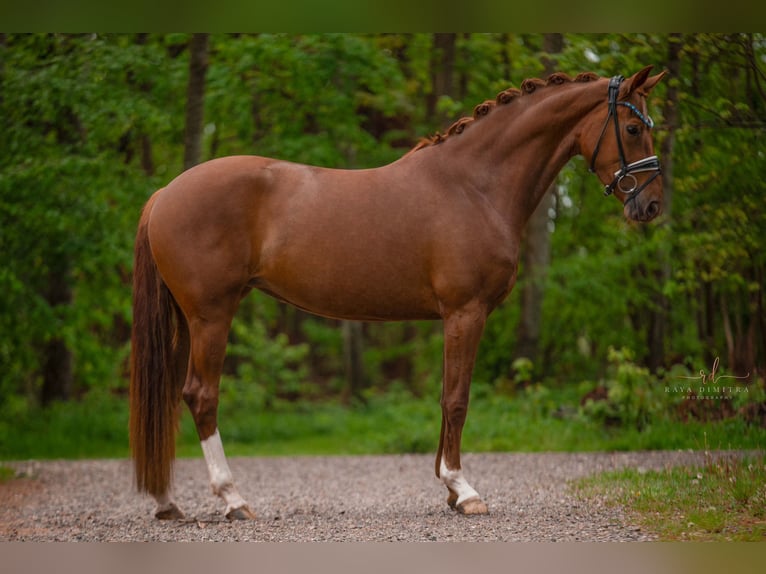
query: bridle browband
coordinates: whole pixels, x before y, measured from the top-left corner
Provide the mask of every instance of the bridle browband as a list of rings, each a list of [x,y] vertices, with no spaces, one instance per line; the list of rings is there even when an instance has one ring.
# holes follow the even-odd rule
[[[629,164],[626,162],[619,125],[617,111],[617,105],[628,107],[650,130],[655,126],[651,118],[641,113],[636,106],[629,102],[617,101],[620,85],[624,80],[624,76],[618,75],[610,79],[608,90],[608,114],[593,153],[590,168],[591,173],[595,173],[595,165],[601,143],[610,120],[613,119],[620,164],[620,169],[614,173],[614,179],[605,187],[604,196],[611,195],[616,187],[629,196],[624,202],[634,200],[644,188],[648,186],[661,172],[659,161],[656,155],[647,157]],[[655,172],[639,187],[637,178],[632,174],[650,171]],[[623,183],[628,178],[631,187],[624,187]]]

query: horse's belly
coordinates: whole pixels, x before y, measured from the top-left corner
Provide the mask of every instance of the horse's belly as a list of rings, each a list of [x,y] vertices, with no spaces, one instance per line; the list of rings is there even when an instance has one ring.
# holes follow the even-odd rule
[[[428,319],[439,318],[439,308],[427,274],[422,272],[422,264],[409,263],[395,253],[378,259],[372,251],[366,256],[351,250],[341,250],[331,253],[321,249],[295,259],[286,255],[275,263],[262,268],[251,285],[275,297],[312,313],[333,318],[376,321]]]

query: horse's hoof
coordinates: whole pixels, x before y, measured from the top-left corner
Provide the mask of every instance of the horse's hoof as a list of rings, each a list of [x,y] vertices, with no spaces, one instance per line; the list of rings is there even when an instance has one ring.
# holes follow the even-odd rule
[[[247,505],[242,506],[231,510],[226,514],[226,518],[230,520],[252,520],[256,519],[256,515],[251,511]]]
[[[155,512],[155,518],[162,520],[180,520],[185,518],[183,513],[176,505],[176,504],[172,502],[160,509]]]
[[[488,506],[479,498],[475,497],[462,502],[462,503],[456,505],[456,510],[464,515],[485,515],[489,514]]]
[[[452,510],[456,510],[457,509],[457,505],[458,495],[455,493],[450,491],[447,501],[447,502],[449,506]]]

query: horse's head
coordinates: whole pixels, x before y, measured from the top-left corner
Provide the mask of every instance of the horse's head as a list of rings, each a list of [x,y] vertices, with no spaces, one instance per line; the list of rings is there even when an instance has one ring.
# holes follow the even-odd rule
[[[623,203],[625,216],[634,221],[650,221],[662,212],[663,190],[659,161],[654,152],[652,137],[653,122],[646,111],[646,97],[666,72],[650,77],[651,65],[626,79],[621,76],[614,77],[610,80],[605,106],[597,108],[582,135],[581,149],[590,166],[605,186],[605,195],[613,194]]]

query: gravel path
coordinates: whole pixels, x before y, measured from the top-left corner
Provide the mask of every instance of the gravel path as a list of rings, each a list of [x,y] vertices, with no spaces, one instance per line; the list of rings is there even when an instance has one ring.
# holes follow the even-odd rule
[[[202,459],[179,460],[176,465],[176,499],[188,519],[177,523],[153,520],[154,502],[132,490],[132,472],[129,460],[57,461],[9,463],[23,478],[0,484],[0,541],[634,541],[653,540],[653,535],[630,523],[621,509],[579,499],[568,485],[569,481],[601,471],[631,466],[657,470],[672,465],[702,463],[703,453],[665,451],[632,453],[465,454],[462,462],[468,478],[490,506],[490,516],[464,517],[448,509],[445,489],[434,475],[432,455],[333,457],[233,458],[229,462],[241,492],[258,516],[256,521],[230,523],[222,518],[222,504],[210,492]]]

